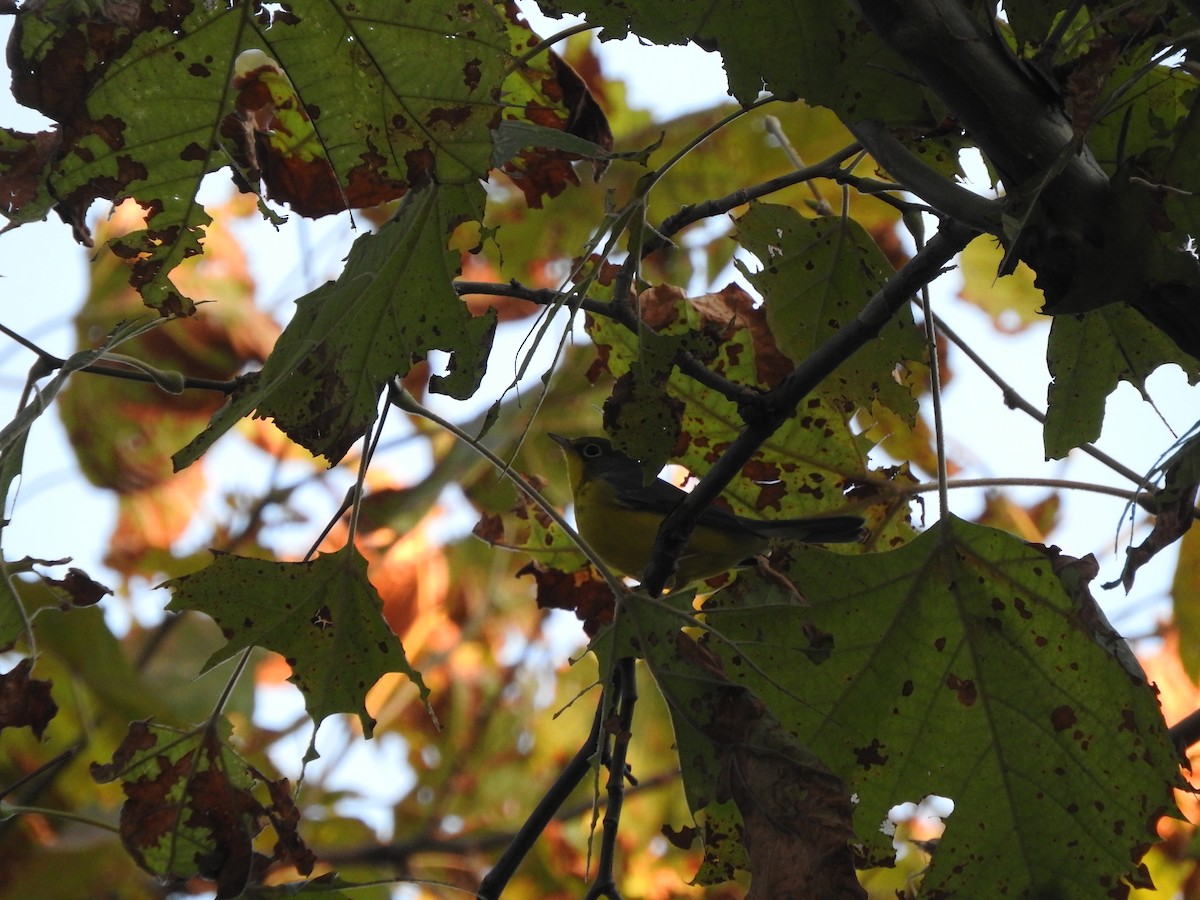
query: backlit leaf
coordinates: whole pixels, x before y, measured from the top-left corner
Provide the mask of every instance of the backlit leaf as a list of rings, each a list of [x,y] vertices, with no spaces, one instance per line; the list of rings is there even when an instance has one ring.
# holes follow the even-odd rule
[[[1137,312],[1123,304],[1115,304],[1078,316],[1056,316],[1052,324],[1047,351],[1047,363],[1053,380],[1049,386],[1044,441],[1047,459],[1060,459],[1080,444],[1093,441],[1100,435],[1106,399],[1123,379],[1145,396],[1145,379],[1162,364],[1171,363],[1179,364],[1193,384],[1200,378],[1200,363],[1184,352],[1165,334]]]
[[[1177,776],[1176,757],[1154,695],[1120,638],[1111,632],[1070,562],[997,531],[946,519],[899,550],[865,560],[802,547],[795,557],[810,609],[741,580],[704,610],[715,633],[706,640],[733,680],[748,687],[856,794],[855,830],[874,860],[886,860],[894,851],[879,829],[892,805],[940,794],[955,803],[923,889],[946,896],[978,896],[1002,892],[1084,899],[1106,894],[1124,877],[1141,884],[1136,862],[1155,839],[1154,821],[1173,810],[1169,787]]]
[[[429,183],[467,183],[486,175],[493,127],[499,117],[499,84],[510,40],[490,4],[470,0],[450,6],[431,0],[397,6],[383,0],[363,0],[348,7],[330,2],[310,2],[282,7],[254,2],[233,5],[190,2],[112,6],[97,17],[59,5],[22,11],[11,46],[16,96],[59,123],[64,145],[57,148],[48,178],[60,212],[86,241],[85,215],[92,200],[134,198],[151,212],[145,228],[119,240],[113,249],[134,261],[134,281],[148,304],[168,312],[191,312],[191,304],[170,281],[170,270],[199,251],[208,218],[194,197],[205,174],[234,163],[242,185],[264,179],[267,192],[309,216],[377,204]],[[232,86],[240,53],[255,53]],[[29,200],[45,210],[38,193]]]
[[[266,782],[273,803],[265,807],[251,792],[263,778],[227,745],[228,726],[220,736],[214,727],[188,732],[135,721],[109,764],[92,764],[92,774],[100,784],[120,780],[127,799],[121,810],[120,833],[122,843],[142,868],[164,880],[200,876],[216,882],[218,898],[240,897],[249,879],[270,860],[255,853],[252,842],[270,819],[280,839],[275,857],[288,858],[304,873],[311,871],[315,859],[292,829],[295,809],[285,782]]]
[[[318,725],[326,716],[341,712],[357,713],[368,737],[375,723],[364,707],[365,695],[377,680],[389,672],[404,672],[426,693],[418,673],[410,667],[400,643],[384,622],[379,596],[366,577],[366,560],[351,545],[335,553],[324,554],[309,562],[274,562],[222,554],[202,571],[165,583],[175,593],[167,609],[178,611],[191,608],[210,615],[221,627],[229,641],[205,664],[205,670],[250,646],[261,646],[281,654],[292,668],[290,679],[303,693],[308,711]]]
[[[744,106],[755,100],[763,89],[784,97],[800,97],[811,105],[827,106],[849,119],[873,117],[892,122],[921,122],[929,115],[918,83],[901,77],[903,66],[871,31],[859,27],[859,15],[850,5],[789,1],[755,0],[738,4],[680,2],[676,0],[541,0],[542,9],[585,14],[590,24],[604,26],[603,38],[619,38],[632,31],[641,38],[658,44],[680,44],[692,41],[721,53],[729,79],[730,91]]]
[[[854,220],[829,215],[809,220],[790,207],[756,203],[737,221],[739,242],[758,257],[762,267],[755,272],[740,264],[743,272],[764,297],[768,321],[780,349],[798,364],[841,327],[853,319],[893,271],[889,263],[870,235]],[[877,340],[855,353],[821,387],[829,397],[841,397],[866,409],[878,401],[911,422],[917,410],[913,394],[890,375],[895,367],[908,360],[921,361],[925,350],[909,311],[905,309],[888,321]]]
[[[480,382],[495,326],[494,310],[474,318],[450,286],[458,270],[459,255],[446,247],[449,233],[456,224],[478,216],[483,188],[476,186],[432,186],[409,196],[397,217],[378,232],[361,236],[351,250],[342,276],[297,300],[297,311],[257,378],[216,414],[206,430],[173,458],[177,470],[193,463],[222,434],[254,409],[257,417],[269,417],[298,444],[336,464],[375,420],[380,396],[390,379],[404,376],[414,364],[435,348],[451,354],[447,374],[432,378],[431,389],[460,399],[470,397]]]

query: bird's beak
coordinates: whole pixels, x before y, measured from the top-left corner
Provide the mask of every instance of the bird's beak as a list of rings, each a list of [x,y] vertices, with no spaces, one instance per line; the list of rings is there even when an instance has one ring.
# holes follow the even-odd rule
[[[547,433],[547,436],[559,445],[565,452],[574,452],[574,448],[570,439],[555,433]]]

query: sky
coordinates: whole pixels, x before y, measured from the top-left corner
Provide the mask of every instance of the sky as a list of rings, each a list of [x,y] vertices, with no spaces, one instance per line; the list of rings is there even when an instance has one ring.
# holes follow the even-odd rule
[[[45,414],[33,428],[11,526],[4,533],[6,559],[32,556],[47,559],[69,556],[101,581],[107,580],[101,560],[116,515],[113,499],[91,487],[78,471],[56,414]],[[0,322],[62,357],[75,350],[71,320],[85,293],[87,256],[62,223],[55,219],[0,234]],[[946,394],[946,410],[953,457],[971,463],[970,476],[1061,477],[1130,487],[1078,452],[1062,463],[1047,463],[1042,456],[1040,427],[1022,413],[1006,409],[999,389],[978,374],[959,353],[950,354],[955,377]],[[1132,597],[1098,587],[1119,574],[1124,555],[1113,550],[1120,531],[1123,503],[1112,498],[1073,492],[1065,497],[1062,526],[1052,537],[1071,556],[1097,553],[1103,569],[1093,588],[1119,630],[1136,635],[1152,632],[1156,618],[1166,613],[1172,552],[1143,569]],[[600,53],[607,75],[628,80],[630,104],[651,109],[662,119],[709,105],[726,95],[720,58],[695,48],[656,48],[631,39],[601,44]],[[265,226],[253,228],[253,266],[264,305],[283,309],[294,297],[334,276],[353,238],[343,218],[331,217],[312,224],[296,218],[278,234]],[[956,297],[957,279],[950,274],[935,285],[934,308],[987,357],[1018,391],[1035,404],[1044,405],[1048,378],[1044,360],[1046,325],[998,338],[987,315]],[[1166,423],[1126,384],[1109,401],[1109,423],[1100,445],[1135,470],[1147,471],[1173,439]],[[1153,375],[1149,391],[1177,435],[1190,428],[1198,407],[1196,393],[1173,367]],[[0,337],[0,421],[14,411],[32,355]],[[265,475],[262,464],[236,456],[235,444],[227,442],[217,449],[208,470],[251,487]],[[167,594],[144,587],[135,591],[131,607],[119,600],[106,605],[111,619],[118,623],[133,609],[150,622],[160,613]],[[7,91],[0,91],[0,124],[32,132],[45,126],[38,116],[16,106]],[[979,491],[956,491],[951,494],[952,511],[968,517],[981,507]],[[533,25],[544,37],[576,21],[554,22],[532,14]],[[284,722],[295,712],[295,704],[281,698],[271,709]],[[1043,488],[1016,490],[1017,499],[1031,503],[1045,496]],[[404,748],[388,743],[371,751],[392,759]],[[12,18],[0,16],[0,39],[6,40]],[[926,500],[927,522],[936,517],[936,498]],[[738,277],[732,270],[715,279],[717,285]],[[484,387],[485,404],[491,400],[494,384]]]

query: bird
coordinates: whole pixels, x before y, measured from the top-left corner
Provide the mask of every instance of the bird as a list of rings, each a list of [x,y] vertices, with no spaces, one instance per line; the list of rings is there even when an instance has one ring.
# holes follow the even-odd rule
[[[645,485],[640,463],[614,448],[608,439],[591,436],[568,438],[551,432],[547,435],[564,451],[574,499],[576,524],[582,538],[613,571],[638,580],[650,559],[660,524],[688,494],[660,477]],[[737,515],[711,506],[700,515],[678,559],[673,584],[678,587],[704,580],[731,569],[751,564],[776,540],[827,543],[859,542],[864,537],[864,520],[859,516],[842,515],[774,520],[762,520]]]

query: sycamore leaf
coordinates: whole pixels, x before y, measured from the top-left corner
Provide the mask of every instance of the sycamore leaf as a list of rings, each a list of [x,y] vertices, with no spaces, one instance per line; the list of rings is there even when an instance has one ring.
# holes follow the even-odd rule
[[[191,312],[192,304],[172,285],[169,272],[183,260],[199,253],[208,217],[194,198],[205,174],[234,163],[241,186],[263,178],[267,192],[309,216],[376,204],[428,183],[471,183],[487,174],[491,148],[490,130],[499,119],[499,86],[509,54],[510,36],[488,2],[468,0],[450,6],[431,0],[396,5],[385,0],[361,0],[348,7],[326,1],[291,5],[199,3],[111,5],[94,16],[85,5],[28,5],[20,10],[10,47],[16,98],[59,123],[60,142],[51,155],[37,152],[48,138],[28,135],[34,150],[24,154],[15,144],[25,137],[8,133],[3,147],[11,166],[45,160],[45,171],[18,173],[31,211],[9,210],[15,222],[45,211],[44,179],[59,211],[87,241],[85,216],[93,200],[134,198],[151,212],[145,228],[114,243],[114,249],[134,261],[134,281],[148,304],[169,312]]]
[[[704,607],[712,631],[705,643],[722,661],[726,675],[765,701],[774,715],[856,794],[855,832],[875,862],[891,858],[892,842],[879,831],[891,805],[933,794],[950,798],[955,804],[923,888],[936,896],[1031,895],[1082,898],[1125,895],[1122,879],[1139,886],[1147,880],[1136,863],[1155,839],[1155,820],[1174,809],[1170,793],[1178,778],[1177,758],[1154,694],[1121,642],[1106,626],[1075,567],[1009,535],[951,518],[942,521],[901,549],[865,559],[801,547],[792,571],[812,605],[808,608],[744,578]]]
[[[892,267],[871,236],[854,220],[831,215],[807,219],[790,207],[756,203],[737,221],[739,242],[759,259],[763,268],[755,273],[739,262],[738,266],[764,297],[767,317],[779,348],[796,363],[802,361],[835,332],[854,318],[892,272]],[[877,400],[912,424],[916,414],[916,399],[893,375],[896,365],[925,358],[922,339],[907,308],[896,315],[881,329],[880,338],[857,352],[822,385],[826,395],[840,396],[866,409]]]
[[[1145,396],[1145,379],[1162,364],[1175,363],[1183,369],[1192,384],[1200,377],[1200,362],[1179,349],[1172,339],[1136,311],[1124,304],[1114,304],[1077,316],[1056,316],[1053,321],[1047,349],[1047,363],[1052,379],[1048,392],[1047,415],[1044,427],[1044,447],[1047,458],[1064,458],[1070,450],[1099,437],[1106,399],[1123,379]]]
[[[459,254],[447,249],[447,236],[454,226],[478,215],[483,188],[476,186],[433,186],[409,195],[397,217],[374,234],[363,235],[354,244],[341,277],[297,300],[297,310],[258,376],[218,411],[205,431],[172,458],[177,470],[191,464],[241,418],[256,409],[258,417],[269,417],[298,444],[336,464],[376,419],[380,394],[392,378],[401,377],[431,350],[438,349],[451,353],[447,374],[433,377],[430,389],[461,399],[471,396],[481,380],[496,323],[494,310],[475,318],[454,292],[451,282],[458,271]]]
[[[514,157],[522,149],[528,147],[542,147],[565,151],[571,155],[593,160],[610,160],[613,156],[612,152],[591,141],[560,130],[531,123],[505,119],[497,129],[492,158],[493,165],[500,166]]]
[[[721,53],[732,94],[745,106],[755,100],[763,88],[780,96],[800,97],[810,104],[830,107],[848,121],[870,117],[897,124],[926,122],[930,116],[918,82],[903,77],[904,66],[869,29],[862,27],[859,14],[849,4],[813,3],[802,0],[750,0],[736,4],[710,2],[686,4],[670,0],[541,0],[540,5],[545,11],[582,13],[591,25],[604,26],[603,39],[618,38],[632,32],[642,39],[660,44],[681,44],[691,41]]]
[[[999,271],[1004,255],[1003,250],[993,238],[981,237],[969,243],[959,256],[959,271],[964,282],[959,295],[963,300],[973,303],[991,316],[994,324],[1000,330],[1014,332],[1036,322],[1046,320],[1038,314],[1045,298],[1034,284],[1034,275],[1024,263],[1017,261],[1015,271],[1001,276]]]
[[[504,81],[502,92],[506,107],[503,119],[493,134],[492,164],[509,174],[531,208],[542,208],[543,198],[553,198],[580,182],[572,162],[580,158],[592,158],[595,181],[604,173],[613,144],[613,135],[603,109],[591,93],[584,79],[555,50],[544,50],[528,58],[527,51],[541,41],[530,30],[514,4],[495,3],[493,9],[504,18],[514,56],[521,60]]]
[[[261,646],[281,654],[293,670],[289,679],[303,692],[309,713],[318,725],[329,715],[341,712],[357,713],[369,738],[375,723],[363,704],[366,693],[380,677],[390,672],[404,672],[427,695],[419,674],[409,665],[402,646],[382,617],[382,604],[376,591],[367,578],[367,562],[356,549],[349,545],[336,553],[324,554],[309,562],[277,562],[227,555],[218,555],[211,565],[197,573],[164,583],[175,593],[167,608],[174,611],[197,610],[215,619],[229,641],[204,664],[206,670],[250,646]]]
[[[53,207],[54,200],[48,189],[49,164],[57,148],[59,137],[54,131],[44,131],[32,134],[21,132],[5,127],[0,127],[0,214],[9,220],[3,231],[24,223],[45,219]]]
[[[231,728],[223,721],[220,735],[214,727],[189,732],[135,721],[108,764],[92,764],[92,775],[99,784],[120,780],[127,799],[121,810],[120,835],[123,845],[143,869],[161,879],[203,877],[216,882],[218,898],[238,897],[271,859],[256,854],[252,842],[270,819],[279,838],[273,859],[288,859],[304,874],[310,872],[316,860],[294,830],[298,818],[286,781],[269,782],[226,744]],[[265,807],[251,791],[264,780],[272,803]]]
[[[908,494],[890,491],[890,485],[908,478],[901,470],[873,471],[868,468],[868,454],[875,444],[852,428],[854,409],[835,395],[830,398],[824,384],[804,400],[800,410],[780,427],[744,469],[745,477],[733,480],[722,496],[735,513],[760,518],[790,518],[821,513],[852,512],[868,517],[872,543],[882,547],[907,537]],[[730,287],[718,294],[678,301],[678,320],[703,324],[704,335],[716,344],[705,357],[705,365],[731,381],[749,386],[770,385],[792,369],[787,359],[780,353],[765,314],[744,291]],[[736,403],[714,389],[674,370],[657,382],[661,407],[682,401],[681,435],[674,448],[674,458],[700,477],[740,433],[744,425]],[[604,317],[588,317],[588,332],[599,348],[602,366],[620,382],[642,359],[644,342],[625,328]],[[652,407],[648,395],[655,382],[643,379],[632,426],[645,428],[635,439],[650,446],[656,439],[663,453],[661,421],[641,412]],[[626,431],[626,441],[639,446]],[[693,336],[690,346],[701,343]]]

